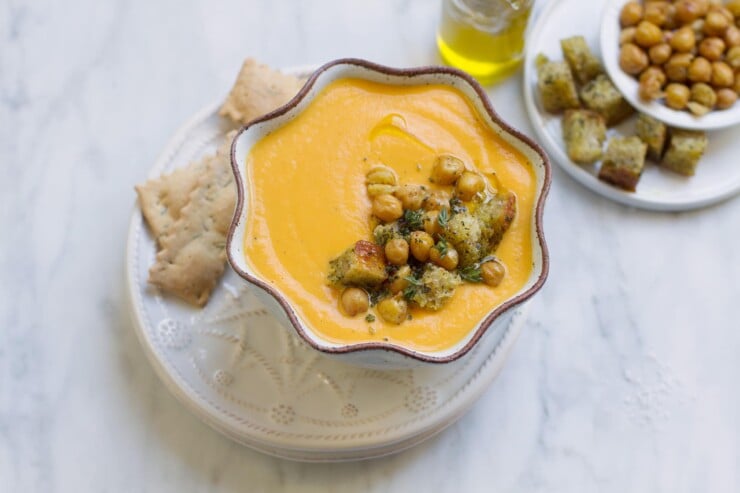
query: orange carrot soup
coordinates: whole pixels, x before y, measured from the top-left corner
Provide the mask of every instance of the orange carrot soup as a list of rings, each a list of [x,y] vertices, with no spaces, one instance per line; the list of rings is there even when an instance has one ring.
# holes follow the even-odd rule
[[[246,163],[249,186],[249,210],[244,241],[245,258],[254,271],[280,292],[309,326],[325,340],[341,344],[384,341],[423,351],[445,350],[460,342],[490,310],[519,292],[529,280],[533,267],[531,234],[537,187],[533,167],[523,155],[488,127],[463,93],[446,85],[393,86],[356,79],[341,79],[328,84],[297,117],[254,144]],[[361,278],[359,311],[349,313],[341,300],[347,286],[330,281],[336,258],[364,249],[376,256],[380,266],[376,279]],[[431,310],[416,290],[423,272],[435,270],[455,279],[454,294],[449,294]],[[484,222],[481,233],[476,215],[491,198],[509,197],[516,210],[507,217],[506,228],[487,235]],[[408,231],[416,229],[420,238],[426,234],[418,219],[432,215],[437,233],[430,231],[437,254],[426,247],[430,260],[419,260]],[[455,215],[471,218],[477,243],[458,243],[443,231],[454,223]],[[465,172],[446,179],[434,179],[440,168],[440,156],[454,156],[452,164],[463,163]],[[400,320],[391,321],[380,308],[383,296],[404,306]],[[378,224],[394,231],[397,251],[378,239]],[[485,266],[487,262],[499,263],[506,274],[490,282]],[[380,168],[393,179],[371,188],[369,177]],[[422,195],[424,210],[409,197],[407,185]],[[392,206],[387,218],[375,200]],[[389,286],[394,277],[402,284],[402,291]],[[399,215],[394,195],[402,205],[404,215]],[[454,252],[455,267],[448,265]],[[462,187],[473,186],[469,195]]]

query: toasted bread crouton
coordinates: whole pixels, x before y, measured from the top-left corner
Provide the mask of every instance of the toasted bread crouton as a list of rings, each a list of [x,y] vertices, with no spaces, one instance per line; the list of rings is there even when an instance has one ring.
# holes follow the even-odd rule
[[[671,132],[670,142],[660,165],[682,175],[690,176],[695,174],[696,167],[706,148],[707,144],[707,137],[705,133],[700,131],[693,131],[676,129],[672,129]]]
[[[484,256],[494,251],[502,239],[504,234],[508,229],[512,222],[516,214],[516,196],[510,192],[505,193],[500,193],[478,207],[474,214],[480,222],[481,226]]]
[[[599,179],[607,182],[629,191],[634,191],[638,181],[643,171],[647,149],[647,145],[634,135],[630,137],[614,137],[609,141],[599,174]]]
[[[374,242],[381,246],[385,246],[386,243],[392,239],[403,238],[399,228],[398,222],[394,222],[385,224],[378,224],[373,231]]]
[[[647,157],[656,162],[660,162],[667,138],[667,126],[663,123],[647,115],[640,113],[636,123],[636,134],[643,142],[647,144]]]
[[[475,263],[487,253],[484,246],[481,222],[471,214],[467,212],[463,212],[454,215],[450,218],[444,231],[445,239],[454,246],[459,255],[459,262],[460,266],[466,266]]]
[[[538,86],[543,105],[546,111],[553,113],[558,113],[564,110],[574,108],[579,108],[580,104],[576,87],[572,74],[568,65],[564,62],[554,62],[541,55],[537,59]]]
[[[426,264],[424,268],[423,273],[419,281],[419,285],[414,287],[410,294],[410,300],[423,308],[434,310],[439,310],[454,294],[456,289],[462,282],[458,274],[432,264]]]
[[[634,113],[634,109],[629,104],[607,76],[603,73],[584,86],[581,90],[580,95],[585,107],[602,115],[609,127],[616,125]]]
[[[382,247],[372,242],[361,240],[334,260],[330,260],[330,268],[329,279],[331,283],[348,286],[375,287],[381,284],[388,277],[385,267],[385,261]]]
[[[562,133],[568,155],[573,162],[580,164],[592,164],[601,159],[603,144],[606,138],[606,124],[604,118],[599,114],[590,110],[567,110],[562,121]]]
[[[561,48],[565,59],[578,83],[582,85],[588,83],[596,77],[604,72],[603,66],[598,59],[591,51],[583,36],[574,36],[561,40]]]

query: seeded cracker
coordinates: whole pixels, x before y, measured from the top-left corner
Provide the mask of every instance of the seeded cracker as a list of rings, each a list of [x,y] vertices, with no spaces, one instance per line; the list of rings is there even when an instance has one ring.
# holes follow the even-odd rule
[[[223,271],[226,258],[225,247],[226,237],[234,209],[236,199],[234,178],[230,168],[229,150],[234,133],[228,135],[214,158],[207,162],[196,186],[191,193],[189,202],[181,211],[180,217],[172,226],[169,233],[160,238],[162,250],[157,254],[157,260],[150,270],[149,282],[165,291],[175,295],[192,304],[199,306],[204,306]]]
[[[160,249],[162,236],[167,234],[172,226],[180,217],[181,211],[190,199],[190,195],[197,184],[203,171],[215,157],[208,156],[183,168],[177,169],[171,173],[148,181],[135,187],[143,215],[153,234]]]
[[[219,115],[228,117],[237,122],[244,124],[281,106],[294,97],[304,82],[292,76],[283,74],[250,58],[245,61],[234,85],[226,100],[219,111]]]

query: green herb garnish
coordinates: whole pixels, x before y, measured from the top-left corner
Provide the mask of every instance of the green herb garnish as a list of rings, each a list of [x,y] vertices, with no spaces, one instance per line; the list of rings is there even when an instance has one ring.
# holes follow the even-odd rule
[[[387,296],[389,292],[386,288],[382,288],[384,289],[375,290],[370,292],[370,302],[371,306],[375,306],[378,302]]]
[[[460,213],[467,212],[467,209],[460,198],[454,197],[450,200],[450,204],[452,215]]]
[[[482,275],[480,267],[478,264],[473,264],[460,269],[459,270],[459,274],[462,279],[469,282],[474,283],[478,283],[482,282]]]
[[[449,212],[447,208],[442,208],[438,214],[437,218],[437,222],[441,229],[446,229],[449,219]]]
[[[466,281],[473,283],[478,283],[483,282],[482,275],[481,266],[487,262],[490,262],[496,258],[490,254],[479,261],[473,264],[459,269],[458,272],[461,278]]]
[[[410,284],[403,291],[403,297],[407,300],[411,300],[416,294],[418,290],[423,284],[417,277],[408,276],[403,278]]]
[[[376,317],[372,314],[367,314],[365,318],[366,322],[371,323],[375,321],[376,319]]]
[[[449,248],[447,241],[443,238],[436,243],[435,247],[439,252],[440,253],[440,257],[444,257],[447,255]]]
[[[414,231],[417,231],[423,229],[423,212],[420,210],[415,210],[417,211],[406,209],[403,216],[399,221],[399,229],[401,234],[405,236]]]

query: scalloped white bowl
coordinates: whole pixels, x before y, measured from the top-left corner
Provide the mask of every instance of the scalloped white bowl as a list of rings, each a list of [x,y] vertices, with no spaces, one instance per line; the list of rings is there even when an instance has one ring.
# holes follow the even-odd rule
[[[420,362],[433,363],[446,363],[454,361],[465,355],[483,338],[502,331],[507,326],[516,307],[531,298],[542,286],[547,276],[549,262],[542,226],[542,213],[550,181],[550,164],[548,158],[538,145],[506,124],[494,111],[482,88],[469,76],[459,71],[445,67],[426,67],[410,69],[395,69],[356,59],[340,59],[326,64],[314,72],[298,95],[283,107],[250,123],[237,134],[232,145],[231,160],[238,187],[238,201],[227,244],[228,259],[235,271],[254,288],[254,293],[284,326],[292,329],[308,344],[315,349],[353,364],[372,367],[395,368],[414,366]],[[252,268],[245,257],[243,246],[244,231],[249,211],[249,186],[244,163],[253,146],[263,137],[298,116],[329,83],[341,78],[359,78],[387,84],[408,86],[434,84],[444,84],[458,89],[472,103],[485,123],[529,160],[535,172],[537,184],[536,206],[532,211],[532,243],[534,267],[528,281],[520,291],[500,305],[492,306],[488,314],[468,330],[466,337],[450,348],[441,351],[427,352],[396,344],[376,342],[340,344],[326,340],[306,322],[292,305],[290,300]]]

